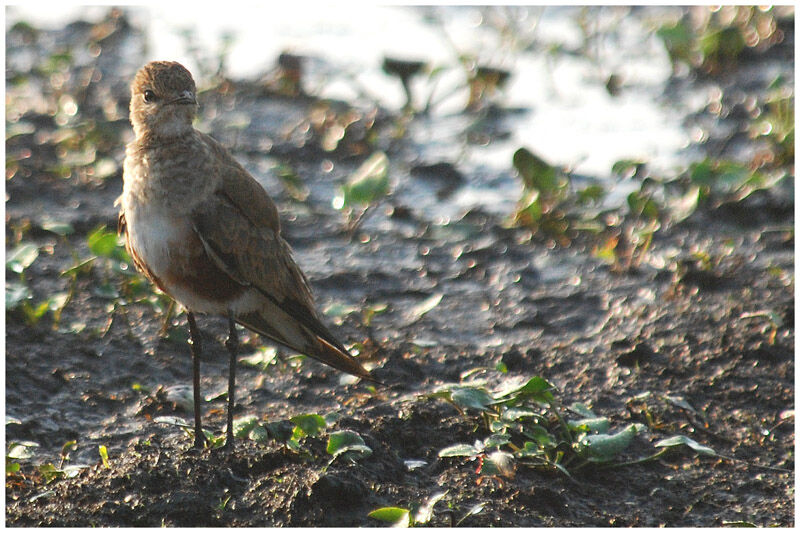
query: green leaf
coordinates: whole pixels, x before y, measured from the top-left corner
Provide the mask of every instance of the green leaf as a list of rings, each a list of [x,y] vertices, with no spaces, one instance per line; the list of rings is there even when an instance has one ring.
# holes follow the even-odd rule
[[[295,200],[303,203],[307,198],[309,194],[309,189],[304,183],[301,175],[295,171],[295,169],[286,164],[279,164],[276,168],[275,173],[282,182],[287,193]]]
[[[576,431],[583,431],[589,433],[599,433],[603,434],[607,433],[610,427],[610,421],[605,417],[594,417],[592,418],[585,418],[568,422],[569,430]]]
[[[624,159],[615,162],[612,166],[612,173],[624,178],[631,178],[640,172],[645,167],[647,163],[641,160]]]
[[[233,420],[233,432],[235,437],[241,439],[247,438],[251,432],[258,424],[259,418],[255,415],[248,415]]]
[[[60,479],[65,477],[64,471],[57,468],[51,463],[43,463],[45,464],[39,465],[38,470],[43,477],[47,484],[57,479]]]
[[[277,356],[277,349],[271,346],[269,347],[261,347],[256,352],[249,356],[242,357],[238,360],[246,365],[259,368],[264,370],[274,361]]]
[[[341,197],[334,200],[334,207],[339,209],[356,205],[370,205],[387,195],[389,191],[388,169],[389,161],[385,153],[381,152],[376,152],[369,157],[355,172],[341,189]]]
[[[508,400],[500,400],[503,398],[507,398],[516,404],[525,399],[530,399],[537,403],[548,404],[553,401],[554,398],[551,392],[555,387],[546,380],[538,376],[535,376],[527,381],[524,385],[520,386],[513,385],[504,387],[494,395],[496,399],[501,401],[496,403],[503,403]]]
[[[715,456],[718,454],[712,448],[700,444],[688,437],[680,435],[664,439],[658,442],[653,446],[658,447],[675,447],[685,445],[689,447],[693,450],[702,455]]]
[[[485,439],[483,444],[485,449],[498,448],[504,445],[509,443],[511,439],[510,435],[503,433],[493,433]]]
[[[659,206],[649,195],[640,191],[633,191],[628,195],[627,200],[630,210],[635,215],[644,218],[652,220],[658,219],[659,213]]]
[[[411,527],[411,517],[410,510],[397,507],[384,507],[372,511],[368,513],[368,517],[392,524],[397,527]]]
[[[592,184],[582,189],[577,192],[578,202],[583,205],[600,202],[606,196],[606,190],[602,185],[596,184]]]
[[[35,306],[30,306],[27,301],[23,303],[22,308],[23,311],[29,324],[36,324],[44,315],[48,311],[50,307],[49,301],[44,301]]]
[[[21,441],[19,442],[9,442],[6,457],[13,459],[31,459],[34,455],[32,449],[40,446],[38,443],[30,441]]]
[[[76,276],[83,271],[87,272],[91,269],[87,268],[98,258],[96,256],[92,256],[84,260],[80,261],[64,270],[60,272],[60,276]]]
[[[486,410],[489,405],[494,401],[486,390],[481,388],[467,387],[462,387],[451,391],[450,398],[453,403],[460,407],[466,408],[470,408],[478,410]]]
[[[527,225],[536,225],[543,218],[544,210],[541,200],[541,195],[539,191],[533,190],[526,194],[520,202],[521,207],[520,207],[515,214],[515,222]]]
[[[89,465],[79,464],[74,464],[70,465],[66,465],[60,470],[63,472],[63,476],[68,479],[73,478],[79,475],[80,471],[90,467]]]
[[[700,197],[700,189],[698,186],[694,185],[682,196],[672,200],[669,204],[670,212],[672,219],[676,222],[683,221],[696,211]]]
[[[291,418],[290,421],[296,425],[303,433],[304,436],[315,436],[320,434],[327,426],[325,419],[321,416],[317,414],[303,414]]]
[[[476,441],[476,445],[462,444],[458,444],[447,447],[439,451],[438,456],[441,457],[472,457],[481,453],[484,448],[482,443]]]
[[[728,59],[735,59],[746,46],[745,40],[740,29],[736,25],[731,25],[715,31],[708,31],[700,38],[700,48],[704,56],[721,57]]]
[[[687,411],[694,414],[698,414],[696,410],[682,397],[678,396],[663,395],[662,397],[664,401]]]
[[[443,296],[443,293],[436,293],[431,296],[410,309],[409,313],[414,320],[418,320],[427,313],[436,307],[440,302]]]
[[[62,447],[61,451],[61,455],[64,459],[69,456],[69,452],[77,449],[77,440],[70,440],[65,443]]]
[[[105,445],[100,445],[99,448],[99,454],[101,458],[103,464],[106,469],[110,469],[110,464],[107,449]]]
[[[464,516],[455,524],[457,528],[463,521],[469,517],[481,513],[487,503],[482,502],[477,504],[470,508]]]
[[[15,309],[24,302],[32,298],[32,292],[26,285],[16,282],[10,282],[6,281],[6,310]]]
[[[388,310],[388,304],[384,303],[379,303],[367,307],[363,309],[362,314],[362,324],[366,327],[370,326],[375,315],[383,313]]]
[[[91,252],[98,256],[112,258],[117,257],[118,237],[115,232],[107,231],[105,227],[99,227],[87,236],[87,244]]]
[[[521,458],[532,457],[539,457],[545,454],[544,453],[542,447],[538,444],[534,442],[530,441],[525,441],[525,442],[521,449],[516,452],[517,457]]]
[[[362,437],[354,431],[350,430],[343,430],[332,433],[329,437],[326,452],[336,457],[346,452],[354,452],[356,455],[365,456],[371,455],[372,451],[365,443]]]
[[[33,244],[22,244],[10,251],[6,258],[6,268],[18,274],[20,274],[26,269],[35,261],[39,254],[39,250],[37,246]]]
[[[578,414],[584,418],[593,418],[597,416],[589,407],[582,403],[576,402],[571,404],[569,408],[573,412]]]
[[[66,303],[69,296],[69,292],[60,292],[52,295],[47,301],[49,310],[53,311],[57,311],[64,307]]]
[[[479,475],[513,477],[515,468],[515,461],[513,456],[509,453],[499,450],[487,455],[483,460],[481,465]]]
[[[425,524],[429,522],[433,515],[433,511],[435,504],[439,502],[449,491],[442,491],[431,496],[418,510],[414,518],[414,524]]]
[[[557,169],[524,147],[517,150],[513,156],[513,165],[522,178],[524,186],[528,189],[534,189],[546,193],[554,192],[560,188],[559,178]]]
[[[343,318],[354,312],[358,310],[359,308],[355,306],[349,305],[339,302],[335,302],[323,308],[323,315],[336,318]]]
[[[586,435],[579,440],[576,444],[576,450],[579,455],[592,462],[610,462],[616,456],[628,447],[636,434],[645,427],[640,424],[630,424],[629,426],[615,434]]]
[[[522,418],[531,418],[529,417],[539,418],[542,416],[537,412],[530,409],[513,407],[511,407],[502,410],[500,417],[502,421],[507,422],[513,422],[518,420]]]
[[[679,20],[673,24],[666,24],[662,26],[657,30],[656,35],[662,39],[665,47],[672,61],[682,61],[690,64],[694,40],[693,36],[695,32],[682,20]]]
[[[532,439],[539,446],[543,448],[552,447],[556,445],[556,442],[553,436],[544,427],[537,425],[533,425],[535,426],[527,427],[523,430],[523,434],[527,437]]]
[[[250,441],[251,440],[258,444],[266,444],[270,439],[270,435],[268,430],[264,425],[258,424],[253,427],[249,434]]]
[[[41,225],[42,229],[58,235],[63,236],[69,235],[74,233],[74,229],[72,225],[67,222],[61,222],[49,220],[44,220]]]

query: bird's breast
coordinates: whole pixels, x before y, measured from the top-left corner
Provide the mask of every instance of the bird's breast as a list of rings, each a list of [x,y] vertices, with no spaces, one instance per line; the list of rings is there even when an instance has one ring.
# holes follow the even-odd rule
[[[247,287],[242,286],[221,270],[207,254],[189,219],[143,206],[125,206],[125,216],[127,225],[128,243],[135,260],[152,280],[164,291],[189,310],[204,313],[224,314],[230,309],[245,295]]]

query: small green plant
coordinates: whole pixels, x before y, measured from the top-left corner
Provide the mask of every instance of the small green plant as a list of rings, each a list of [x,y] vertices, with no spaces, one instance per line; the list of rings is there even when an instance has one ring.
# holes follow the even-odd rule
[[[446,496],[448,491],[442,491],[434,494],[422,503],[413,505],[409,508],[395,507],[384,507],[376,509],[368,513],[368,517],[384,522],[390,523],[395,527],[406,527],[425,526],[432,518],[435,505]]]
[[[347,231],[354,232],[368,211],[377,205],[390,192],[390,183],[388,175],[389,161],[385,153],[381,152],[375,152],[354,172],[340,189],[333,201],[334,208],[345,211],[347,219]]]
[[[350,430],[342,430],[330,434],[326,450],[334,459],[340,456],[345,456],[353,459],[366,457],[372,454],[372,449],[365,443],[363,439],[357,432]]]
[[[678,20],[665,23],[656,31],[656,35],[661,38],[674,66],[684,64],[697,71],[712,75],[717,75],[735,66],[739,57],[748,49],[757,53],[766,51],[777,43],[783,38],[781,32],[777,31],[777,20],[784,15],[780,8],[763,9],[752,6],[728,6],[720,8],[700,6],[694,8],[697,16],[692,16],[688,11]]]
[[[567,246],[579,232],[597,233],[602,228],[596,219],[597,213],[592,212],[589,206],[599,203],[605,195],[605,189],[597,184],[591,184],[581,189],[576,190],[568,173],[552,165],[523,146],[513,154],[513,165],[523,183],[523,192],[513,218],[515,224],[527,227],[536,232],[541,232],[563,246]]]
[[[784,80],[777,78],[771,85],[771,90],[763,105],[764,110],[759,118],[751,123],[750,130],[751,137],[758,139],[764,139],[768,142],[771,153],[769,157],[770,161],[764,161],[773,166],[791,165],[794,159],[795,118],[793,89],[786,86]]]
[[[23,243],[7,253],[6,262],[6,270],[18,274],[18,281],[6,281],[6,311],[15,311],[20,313],[26,324],[35,326],[48,312],[52,313],[54,324],[57,325],[61,313],[68,300],[69,294],[60,292],[52,294],[49,298],[37,303],[33,302],[34,298],[33,293],[27,283],[26,271],[36,260],[39,256],[39,247],[31,243]]]
[[[100,456],[103,464],[106,469],[110,469],[111,468],[107,449],[105,445],[99,445],[98,450]]]
[[[100,269],[101,282],[92,288],[93,295],[110,302],[108,308],[110,317],[106,327],[106,333],[111,325],[113,317],[117,312],[125,313],[127,305],[143,303],[148,305],[165,317],[161,331],[162,335],[166,333],[174,306],[173,300],[159,291],[145,278],[137,272],[120,236],[114,231],[110,231],[104,226],[99,226],[87,235],[86,243],[91,255],[84,259],[75,258],[75,264],[63,271],[60,275],[75,278],[88,272],[95,267]]]
[[[254,414],[234,420],[234,434],[236,438],[249,439],[262,445],[273,439],[283,443],[290,449],[299,453],[306,453],[303,448],[303,442],[306,438],[323,436],[327,429],[339,417],[334,413],[323,416],[313,413],[294,416],[287,422],[262,423]],[[328,434],[328,440],[326,448],[327,453],[332,456],[331,461],[339,457],[346,457],[354,460],[368,456],[373,452],[357,432],[350,430],[340,430]]]
[[[368,513],[368,517],[384,522],[389,523],[394,527],[415,527],[428,525],[434,515],[434,506],[447,495],[448,491],[442,491],[432,495],[422,503],[413,503],[408,508],[393,506],[379,508]],[[450,515],[450,526],[459,527],[466,519],[482,512],[486,504],[484,501],[471,506],[456,522],[452,513]],[[448,506],[452,509],[453,505],[448,502]]]
[[[691,164],[681,177],[686,179],[693,185],[699,187],[699,200],[718,205],[728,202],[738,202],[758,190],[767,189],[776,185],[786,176],[782,173],[768,174],[753,170],[747,165],[730,160],[709,158]]]
[[[49,462],[40,464],[36,467],[36,471],[44,478],[46,483],[50,483],[57,480],[71,478],[76,476],[83,470],[89,467],[89,465],[79,464],[65,464],[69,462],[69,453],[77,448],[77,442],[73,440],[65,443],[62,447],[59,464],[60,465],[56,466]]]
[[[480,385],[449,386],[429,396],[447,401],[467,417],[471,412],[478,413],[487,436],[472,443],[459,443],[441,449],[438,454],[440,458],[463,457],[475,462],[479,483],[487,478],[499,480],[513,477],[518,466],[522,466],[559,472],[570,477],[585,468],[612,468],[654,460],[676,446],[687,445],[699,453],[711,455],[714,451],[682,436],[663,440],[655,445],[665,450],[631,461],[621,461],[621,455],[634,443],[634,437],[647,429],[643,424],[632,423],[614,432],[609,418],[599,416],[583,404],[575,403],[565,409],[555,397],[553,386],[541,377],[533,377],[522,385],[511,384],[493,392]]]

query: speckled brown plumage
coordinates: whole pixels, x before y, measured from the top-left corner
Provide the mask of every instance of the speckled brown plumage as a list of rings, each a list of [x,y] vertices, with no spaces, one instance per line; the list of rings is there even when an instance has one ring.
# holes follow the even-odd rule
[[[192,124],[197,108],[195,83],[187,69],[175,62],[151,62],[138,72],[131,86],[130,115],[136,138],[127,146],[119,228],[137,267],[161,289],[185,307],[190,314],[200,312],[223,315],[277,342],[346,372],[369,379],[369,374],[348,352],[321,321],[306,278],[293,259],[290,248],[281,235],[277,209],[262,187],[218,142],[194,129]]]

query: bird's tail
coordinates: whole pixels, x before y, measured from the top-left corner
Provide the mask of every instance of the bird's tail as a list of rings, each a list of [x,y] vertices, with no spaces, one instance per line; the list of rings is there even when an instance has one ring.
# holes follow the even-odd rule
[[[370,374],[335,338],[325,326],[314,317],[305,317],[308,325],[313,327],[313,331],[305,325],[299,323],[276,306],[276,313],[269,313],[270,320],[265,319],[264,312],[253,312],[237,316],[236,321],[245,327],[271,339],[291,349],[320,361],[341,371],[372,381],[376,381]]]

